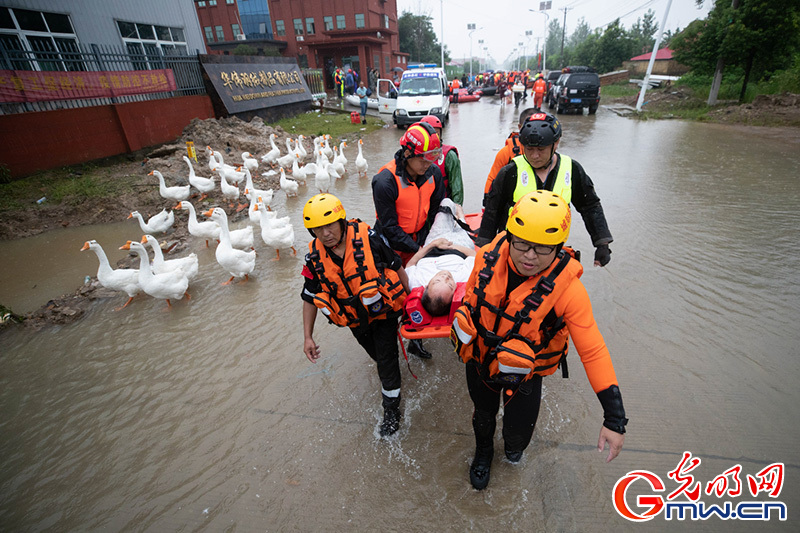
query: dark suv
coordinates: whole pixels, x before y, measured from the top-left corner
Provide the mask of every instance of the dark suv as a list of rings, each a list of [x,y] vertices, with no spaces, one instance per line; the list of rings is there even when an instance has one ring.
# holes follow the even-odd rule
[[[549,94],[548,105],[555,108],[559,114],[571,109],[575,109],[581,112],[585,106],[590,114],[596,113],[600,99],[600,82],[598,74],[587,70],[576,72],[575,71],[565,72],[558,78]]]

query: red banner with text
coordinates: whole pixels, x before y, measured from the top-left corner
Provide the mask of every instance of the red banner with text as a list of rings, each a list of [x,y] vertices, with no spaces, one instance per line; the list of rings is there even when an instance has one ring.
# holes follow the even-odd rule
[[[176,90],[177,87],[172,69],[153,70],[72,72],[0,70],[0,102],[31,102],[47,100],[63,100],[93,98],[101,98],[171,91]]]

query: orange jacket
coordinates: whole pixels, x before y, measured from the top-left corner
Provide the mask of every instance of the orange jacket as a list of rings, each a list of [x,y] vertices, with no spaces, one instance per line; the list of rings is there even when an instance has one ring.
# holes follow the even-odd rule
[[[343,259],[343,266],[339,267],[329,255],[325,247],[315,239],[309,243],[309,259],[324,291],[314,296],[314,303],[332,323],[342,327],[355,328],[378,319],[386,318],[389,313],[401,311],[406,294],[405,290],[396,271],[389,269],[380,269],[376,266],[369,239],[369,225],[353,218],[346,225],[346,249]]]
[[[514,269],[505,232],[501,232],[490,244],[481,248],[476,257],[475,266],[469,279],[460,312],[468,314],[477,330],[477,339],[460,347],[460,354],[464,362],[475,358],[481,363],[494,346],[505,346],[511,343],[508,334],[525,302],[539,282],[557,268],[563,268],[554,279],[552,292],[542,295],[538,308],[529,312],[530,321],[521,323],[515,343],[523,342],[521,337],[536,345],[543,341],[541,328],[542,321],[552,310],[557,318],[562,319],[566,327],[555,331],[548,344],[538,347],[536,375],[548,375],[554,373],[562,356],[566,354],[571,335],[592,387],[596,393],[618,384],[608,350],[594,320],[589,297],[579,278],[583,271],[581,264],[568,256],[557,256],[553,264],[542,272],[529,278],[507,295],[508,269]],[[493,334],[504,341],[486,342]],[[496,259],[493,264],[487,264],[487,255]],[[481,283],[479,279],[488,277],[488,281]],[[502,312],[498,323],[497,309]]]
[[[436,187],[433,175],[429,176],[421,188],[414,183],[407,183],[396,174],[396,160],[392,160],[381,168],[379,172],[385,169],[389,170],[393,175],[397,184],[398,196],[395,204],[399,226],[406,234],[413,236],[423,228],[426,223],[431,199]]]
[[[451,83],[451,89],[459,89],[460,87],[460,83],[458,79],[456,78],[454,78]]]
[[[518,155],[522,154],[522,148],[518,141],[519,134],[513,131],[506,140],[504,147],[499,150],[487,178],[484,191],[484,195],[488,194],[495,178],[501,168],[510,163],[512,159]]]
[[[533,91],[537,93],[544,93],[546,89],[546,83],[543,78],[539,78],[534,82],[533,87]]]

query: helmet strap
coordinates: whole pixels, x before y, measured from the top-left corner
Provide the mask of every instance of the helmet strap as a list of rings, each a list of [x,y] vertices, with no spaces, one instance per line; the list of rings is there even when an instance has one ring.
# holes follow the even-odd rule
[[[555,143],[549,146],[551,147],[551,152],[547,162],[543,166],[539,167],[535,167],[527,158],[526,155],[525,158],[529,165],[535,170],[549,169],[549,168],[553,161],[553,157],[555,152]],[[524,156],[524,151],[523,154]]]

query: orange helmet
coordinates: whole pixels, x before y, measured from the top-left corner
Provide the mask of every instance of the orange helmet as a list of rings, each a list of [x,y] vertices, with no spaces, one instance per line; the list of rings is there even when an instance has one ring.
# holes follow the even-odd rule
[[[408,128],[400,140],[400,146],[408,150],[413,154],[409,157],[423,157],[426,161],[435,162],[441,156],[441,141],[433,126],[425,122],[418,122],[408,127]]]

